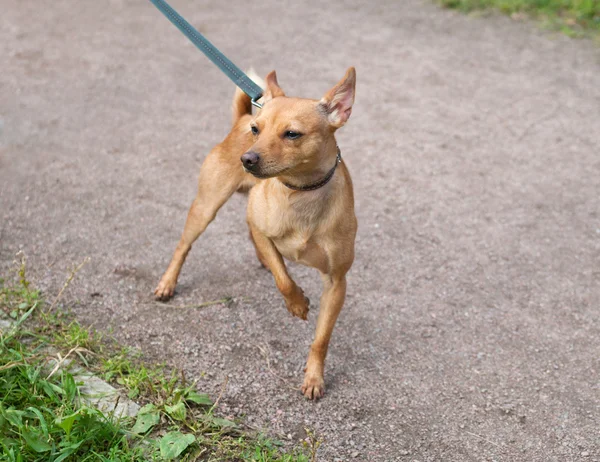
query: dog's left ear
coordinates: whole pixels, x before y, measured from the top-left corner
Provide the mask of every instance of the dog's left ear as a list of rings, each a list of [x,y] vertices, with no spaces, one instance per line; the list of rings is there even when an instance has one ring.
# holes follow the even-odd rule
[[[263,95],[263,104],[270,100],[276,97],[285,96],[285,94],[279,86],[277,79],[276,73],[273,69],[266,77],[265,81],[266,87],[265,91]]]
[[[324,96],[319,103],[319,105],[327,115],[330,125],[337,129],[344,125],[350,116],[355,96],[356,72],[354,67],[350,67],[347,71],[343,79],[339,82],[330,90]]]

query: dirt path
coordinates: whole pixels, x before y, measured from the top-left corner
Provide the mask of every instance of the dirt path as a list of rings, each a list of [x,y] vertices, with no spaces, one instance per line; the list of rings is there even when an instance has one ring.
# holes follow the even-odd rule
[[[263,74],[275,67],[287,94],[319,98],[353,64],[358,72],[357,103],[349,124],[338,137],[355,182],[359,228],[356,262],[349,278],[349,297],[336,329],[329,354],[327,398],[316,404],[305,402],[296,390],[315,323],[314,309],[307,324],[288,316],[269,274],[259,269],[245,228],[244,197],[233,198],[191,252],[173,305],[185,305],[233,296],[234,303],[195,309],[178,309],[153,303],[149,295],[169,260],[195,190],[197,169],[206,152],[227,132],[232,85],[146,1],[55,2],[41,9],[32,2],[0,0],[0,269],[6,269],[20,247],[29,255],[37,284],[56,292],[68,268],[88,255],[92,259],[70,291],[77,317],[104,330],[112,328],[121,342],[139,347],[152,358],[181,367],[205,389],[216,394],[229,375],[223,410],[292,440],[302,437],[303,426],[313,427],[325,437],[321,461],[600,461],[600,53],[591,43],[554,37],[506,18],[470,19],[419,1],[350,2],[214,2],[212,6],[181,0],[172,3],[243,68],[253,66]],[[312,300],[318,300],[321,282],[314,272],[295,266],[291,270]]]

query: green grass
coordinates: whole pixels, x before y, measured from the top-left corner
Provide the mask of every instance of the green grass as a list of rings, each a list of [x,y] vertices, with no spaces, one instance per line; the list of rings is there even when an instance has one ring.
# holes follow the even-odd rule
[[[183,375],[164,366],[149,366],[143,362],[140,354],[120,346],[116,342],[80,325],[57,307],[56,299],[49,308],[39,292],[32,289],[27,279],[24,259],[10,284],[0,278],[0,309],[15,321],[13,328],[0,334],[0,460],[15,461],[160,461],[164,460],[207,461],[300,462],[315,461],[320,441],[311,432],[302,446],[286,452],[279,442],[244,430],[243,423],[231,421],[217,415],[218,401],[196,391],[195,382],[189,382]],[[144,405],[136,419],[119,419],[84,405],[75,376],[63,368],[49,378],[48,360],[57,358],[56,351],[75,359],[104,379],[126,390],[129,397]]]
[[[42,348],[47,345],[40,337],[24,328],[25,322],[41,304],[40,293],[29,291],[27,285],[20,285],[14,290],[0,286],[0,304],[16,319],[16,327],[0,335],[0,459],[13,462],[20,461],[84,461],[88,460],[109,461],[143,461],[154,456],[140,447],[132,447],[132,438],[119,421],[110,416],[103,415],[100,411],[80,405],[79,389],[72,374],[62,370],[50,379],[46,378],[49,369],[45,365],[49,355]]]
[[[476,10],[482,10],[493,9],[509,15],[522,14],[542,21],[547,25],[568,35],[574,37],[591,36],[600,37],[600,0],[436,0],[443,6],[460,10],[464,12],[470,12]]]

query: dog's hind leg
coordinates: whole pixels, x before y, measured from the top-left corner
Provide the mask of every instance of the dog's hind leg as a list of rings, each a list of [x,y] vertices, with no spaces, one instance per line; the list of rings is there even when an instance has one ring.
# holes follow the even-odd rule
[[[169,265],[154,292],[156,298],[160,300],[166,300],[173,296],[178,277],[187,255],[196,239],[200,236],[215,217],[218,211],[237,189],[243,189],[249,175],[244,173],[240,163],[239,158],[233,159],[219,146],[209,153],[202,166],[200,171],[198,193],[190,208],[182,235]]]

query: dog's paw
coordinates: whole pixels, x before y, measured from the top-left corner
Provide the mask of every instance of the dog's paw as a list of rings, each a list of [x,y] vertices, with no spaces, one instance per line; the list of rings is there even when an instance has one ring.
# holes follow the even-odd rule
[[[310,300],[301,293],[298,301],[286,302],[287,307],[289,312],[293,315],[300,318],[300,319],[307,320],[308,312],[309,312]]]
[[[325,384],[322,376],[315,375],[311,375],[305,374],[304,382],[301,388],[301,391],[305,398],[312,400],[316,400],[322,398],[324,394],[325,390]]]
[[[174,294],[175,290],[176,282],[170,281],[163,278],[159,283],[154,292],[156,300],[165,301],[169,300]]]

